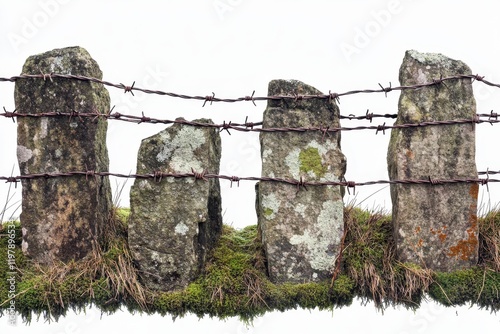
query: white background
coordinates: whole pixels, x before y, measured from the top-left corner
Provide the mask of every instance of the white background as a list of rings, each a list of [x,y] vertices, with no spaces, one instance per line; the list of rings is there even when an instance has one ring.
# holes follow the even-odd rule
[[[27,57],[57,48],[77,45],[86,48],[104,73],[103,80],[130,85],[134,80],[137,87],[194,95],[235,98],[249,95],[266,96],[268,82],[273,79],[298,79],[326,93],[379,87],[377,83],[399,85],[398,72],[405,51],[436,52],[464,61],[473,71],[494,82],[500,82],[500,59],[498,11],[495,1],[431,1],[423,0],[321,1],[207,0],[185,1],[86,1],[68,0],[12,1],[0,0],[0,77],[19,75]],[[188,317],[172,322],[169,317],[131,315],[126,312],[101,317],[95,307],[85,314],[71,315],[55,324],[45,324],[42,320],[25,327],[18,318],[18,327],[8,326],[6,317],[0,318],[0,328],[17,333],[85,333],[103,329],[125,331],[186,331],[210,333],[282,332],[295,333],[323,329],[353,332],[406,333],[439,333],[445,330],[463,331],[500,330],[500,318],[476,307],[444,308],[428,302],[416,313],[398,309],[388,309],[384,315],[376,312],[371,304],[363,308],[357,301],[353,306],[330,312],[289,311],[284,313],[270,313],[256,320],[253,327],[246,327],[235,319],[224,321]],[[260,121],[266,104],[258,101],[256,107],[250,102],[208,104],[202,108],[203,101],[191,101],[135,92],[135,97],[110,87],[111,104],[119,113],[170,119],[181,117],[191,120],[202,117],[211,119],[216,123],[229,122]],[[375,131],[342,132],[342,149],[347,158],[346,180],[361,181],[387,179],[386,154],[390,133],[375,135]],[[141,139],[161,131],[165,126],[109,121],[108,140],[111,172],[126,173],[135,172],[136,155]],[[257,133],[225,132],[221,133],[223,146],[220,174],[243,176],[260,176],[260,150]],[[241,182],[238,188],[221,179],[225,223],[240,227],[256,223],[253,182]],[[390,92],[387,98],[382,94],[359,94],[340,98],[341,114],[364,115],[367,109],[374,113],[396,113],[399,92]],[[479,124],[477,128],[477,170],[500,170],[499,125]],[[20,174],[16,162],[16,125],[9,119],[0,117],[0,175]],[[345,202],[355,201],[364,208],[390,211],[391,205],[388,187],[383,186],[356,187],[356,198],[346,195]],[[474,82],[478,114],[498,110],[500,90]],[[492,183],[488,194],[482,186],[480,199],[483,212],[500,201],[500,185]],[[14,111],[14,83],[2,82],[0,86],[0,106]],[[120,206],[128,206],[129,180],[120,198]],[[6,201],[8,184],[0,183],[0,204]],[[368,122],[342,120],[342,126],[362,126]],[[393,120],[375,119],[372,124],[391,124]],[[20,201],[19,185],[12,202]],[[20,214],[10,210],[7,216]]]

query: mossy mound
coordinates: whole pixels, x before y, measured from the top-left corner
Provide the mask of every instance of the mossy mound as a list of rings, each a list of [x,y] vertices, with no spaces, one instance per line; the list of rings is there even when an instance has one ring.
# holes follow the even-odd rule
[[[349,207],[345,213],[345,235],[342,255],[333,278],[320,283],[286,284],[274,284],[266,277],[266,264],[256,225],[239,230],[224,225],[221,239],[213,252],[203,274],[182,291],[158,292],[147,290],[140,282],[128,248],[126,222],[129,211],[124,209],[117,210],[110,224],[107,243],[103,250],[96,248],[91,256],[81,261],[55,265],[49,268],[32,264],[21,252],[21,233],[19,223],[5,223],[0,231],[0,313],[6,315],[10,302],[8,277],[15,276],[15,307],[25,321],[30,321],[33,315],[56,320],[70,309],[80,311],[93,304],[109,314],[120,308],[147,313],[156,313],[178,317],[190,312],[199,315],[223,318],[237,316],[246,321],[270,311],[303,308],[329,309],[350,305],[355,297],[374,302],[381,309],[391,305],[402,305],[409,308],[418,308],[424,298],[429,297],[446,306],[470,303],[495,312],[500,309],[500,212],[492,212],[480,220],[480,262],[475,268],[449,273],[438,273],[413,265],[396,261],[390,216]],[[16,228],[14,254],[17,269],[10,271],[8,257],[8,226]]]

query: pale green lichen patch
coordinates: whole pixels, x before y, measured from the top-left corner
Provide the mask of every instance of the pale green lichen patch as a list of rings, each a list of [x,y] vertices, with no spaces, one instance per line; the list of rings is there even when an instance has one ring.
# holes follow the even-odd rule
[[[320,177],[324,176],[328,169],[322,164],[322,160],[320,155],[318,149],[313,147],[308,148],[300,151],[299,156],[300,166],[299,168],[300,172],[307,173],[305,174],[314,173],[310,176],[315,177]]]
[[[265,161],[266,161],[269,156],[272,156],[272,152],[274,152],[270,149],[265,149],[264,151],[263,149],[262,156],[262,160]]]
[[[302,176],[306,176],[310,179],[315,179],[319,181],[334,181],[338,180],[338,176],[336,176],[334,170],[330,168],[336,163],[332,159],[331,154],[338,149],[334,141],[327,140],[323,143],[319,143],[315,140],[312,140],[306,145],[302,149],[298,148],[294,148],[290,150],[285,158],[285,163],[287,167],[289,175],[295,179],[298,179]]]
[[[302,218],[306,218],[306,214],[305,212],[307,208],[305,204],[299,203],[294,207],[294,211],[299,214]]]
[[[175,232],[176,234],[187,235],[185,234],[189,231],[189,227],[185,224],[182,221],[175,226]]]
[[[17,150],[17,157],[19,162],[22,163],[29,161],[33,155],[33,151],[24,146],[20,145],[18,145]]]
[[[270,218],[271,216],[274,212],[272,209],[268,208],[264,208],[263,212],[266,217]]]
[[[340,245],[340,234],[343,232],[338,229],[337,222],[343,218],[343,203],[338,201],[325,201],[317,219],[317,224],[309,228],[305,229],[303,234],[299,235],[293,235],[290,239],[290,244],[295,245],[302,244],[308,250],[304,255],[314,270],[323,271],[331,270],[334,265],[336,257],[338,253]]]
[[[263,208],[263,212],[266,218],[269,219],[274,219],[274,218],[276,214],[279,210],[280,205],[281,205],[275,194],[271,193],[271,194],[262,196],[262,202],[261,204]]]
[[[161,163],[168,163],[169,167],[173,172],[180,173],[188,173],[194,170],[198,172],[202,171],[204,167],[196,150],[206,143],[206,132],[202,129],[194,127],[182,126],[176,134],[171,136],[165,131],[159,134],[158,138],[161,142],[160,144],[161,148],[156,157],[157,161]],[[183,180],[188,183],[193,183],[195,180],[191,178],[187,178]],[[168,179],[169,182],[173,182],[173,179]]]
[[[178,172],[191,172],[191,167],[201,171],[202,167],[195,154],[195,150],[202,146],[206,142],[205,133],[202,129],[193,127],[185,126],[180,128],[179,132],[174,137],[170,139],[168,134],[162,134],[160,137],[163,141],[161,149],[157,156],[157,161],[162,162],[169,161],[170,165]]]

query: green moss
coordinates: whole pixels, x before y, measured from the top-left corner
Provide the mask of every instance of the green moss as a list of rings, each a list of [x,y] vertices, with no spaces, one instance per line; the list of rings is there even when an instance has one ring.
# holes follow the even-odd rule
[[[322,161],[321,157],[317,148],[311,147],[300,151],[299,155],[300,167],[299,166],[300,172],[304,173],[313,172],[316,177],[320,177],[324,176],[327,171],[326,167],[322,165]]]
[[[476,304],[480,307],[496,311],[500,310],[500,273],[489,269],[476,267],[466,270],[457,271],[449,273],[435,273],[435,282],[430,286],[429,295],[435,300],[444,305],[451,306],[462,305],[472,302]]]
[[[136,273],[128,250],[126,222],[129,210],[117,210],[115,223],[110,225],[111,234],[107,247],[86,263],[71,263],[51,268],[36,269],[22,254],[19,223],[15,223],[16,262],[21,270],[16,272],[16,309],[27,322],[33,315],[54,318],[65,315],[69,309],[81,310],[93,303],[104,312],[111,313],[124,307],[131,311],[138,311],[181,317],[190,312],[202,317],[206,315],[224,318],[238,316],[245,321],[250,321],[255,317],[274,310],[284,311],[300,307],[310,309],[328,309],[350,305],[355,297],[375,301],[377,306],[400,305],[412,308],[417,308],[425,294],[444,305],[459,305],[470,303],[495,311],[500,308],[500,273],[494,269],[495,255],[488,249],[496,242],[492,238],[498,231],[496,223],[498,218],[480,221],[480,229],[484,239],[480,251],[485,260],[477,268],[449,273],[433,273],[414,264],[397,262],[394,255],[395,251],[390,216],[369,212],[354,208],[345,210],[346,234],[339,273],[333,283],[329,280],[317,283],[290,284],[275,284],[269,281],[266,272],[265,259],[257,226],[248,226],[240,231],[225,225],[217,245],[211,252],[207,263],[201,275],[184,290],[169,292],[156,292],[137,289]],[[0,233],[0,305],[0,312],[6,311],[8,295],[6,257],[7,241],[4,224]]]
[[[118,217],[119,221],[125,222],[127,221],[129,216],[130,216],[130,209],[128,208],[117,208],[116,211],[117,219]]]

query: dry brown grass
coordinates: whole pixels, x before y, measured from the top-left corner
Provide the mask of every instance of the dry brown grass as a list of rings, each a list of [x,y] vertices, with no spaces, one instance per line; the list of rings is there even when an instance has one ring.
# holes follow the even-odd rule
[[[485,264],[500,273],[500,210],[497,208],[490,212],[484,217],[479,219],[479,264]]]
[[[249,299],[248,303],[249,303],[253,306],[257,306],[263,303],[266,307],[270,307],[267,304],[264,299],[265,294],[264,283],[259,275],[254,272],[250,271],[245,271],[243,278],[244,283],[247,288],[246,294]]]
[[[368,300],[373,300],[376,306],[382,309],[388,305],[402,303],[410,307],[418,307],[418,303],[415,302],[429,286],[433,282],[432,271],[412,264],[402,263],[396,260],[396,248],[393,236],[392,223],[389,216],[381,212],[368,213],[352,207],[347,207],[345,213],[345,228],[347,229],[344,248],[344,270],[356,283],[359,295]]]
[[[104,240],[99,244],[96,240],[93,244],[93,251],[84,259],[67,263],[58,262],[48,266],[33,264],[32,272],[43,286],[44,301],[49,311],[49,315],[53,313],[51,307],[65,308],[64,300],[68,298],[67,292],[72,290],[71,294],[77,293],[92,301],[96,296],[94,283],[105,281],[106,289],[112,297],[107,301],[111,304],[119,304],[123,302],[135,303],[142,310],[147,310],[147,306],[150,301],[151,293],[139,281],[136,269],[133,265],[132,259],[126,238],[126,226],[116,218],[115,211],[108,222]],[[89,282],[86,290],[76,288],[82,280]]]

